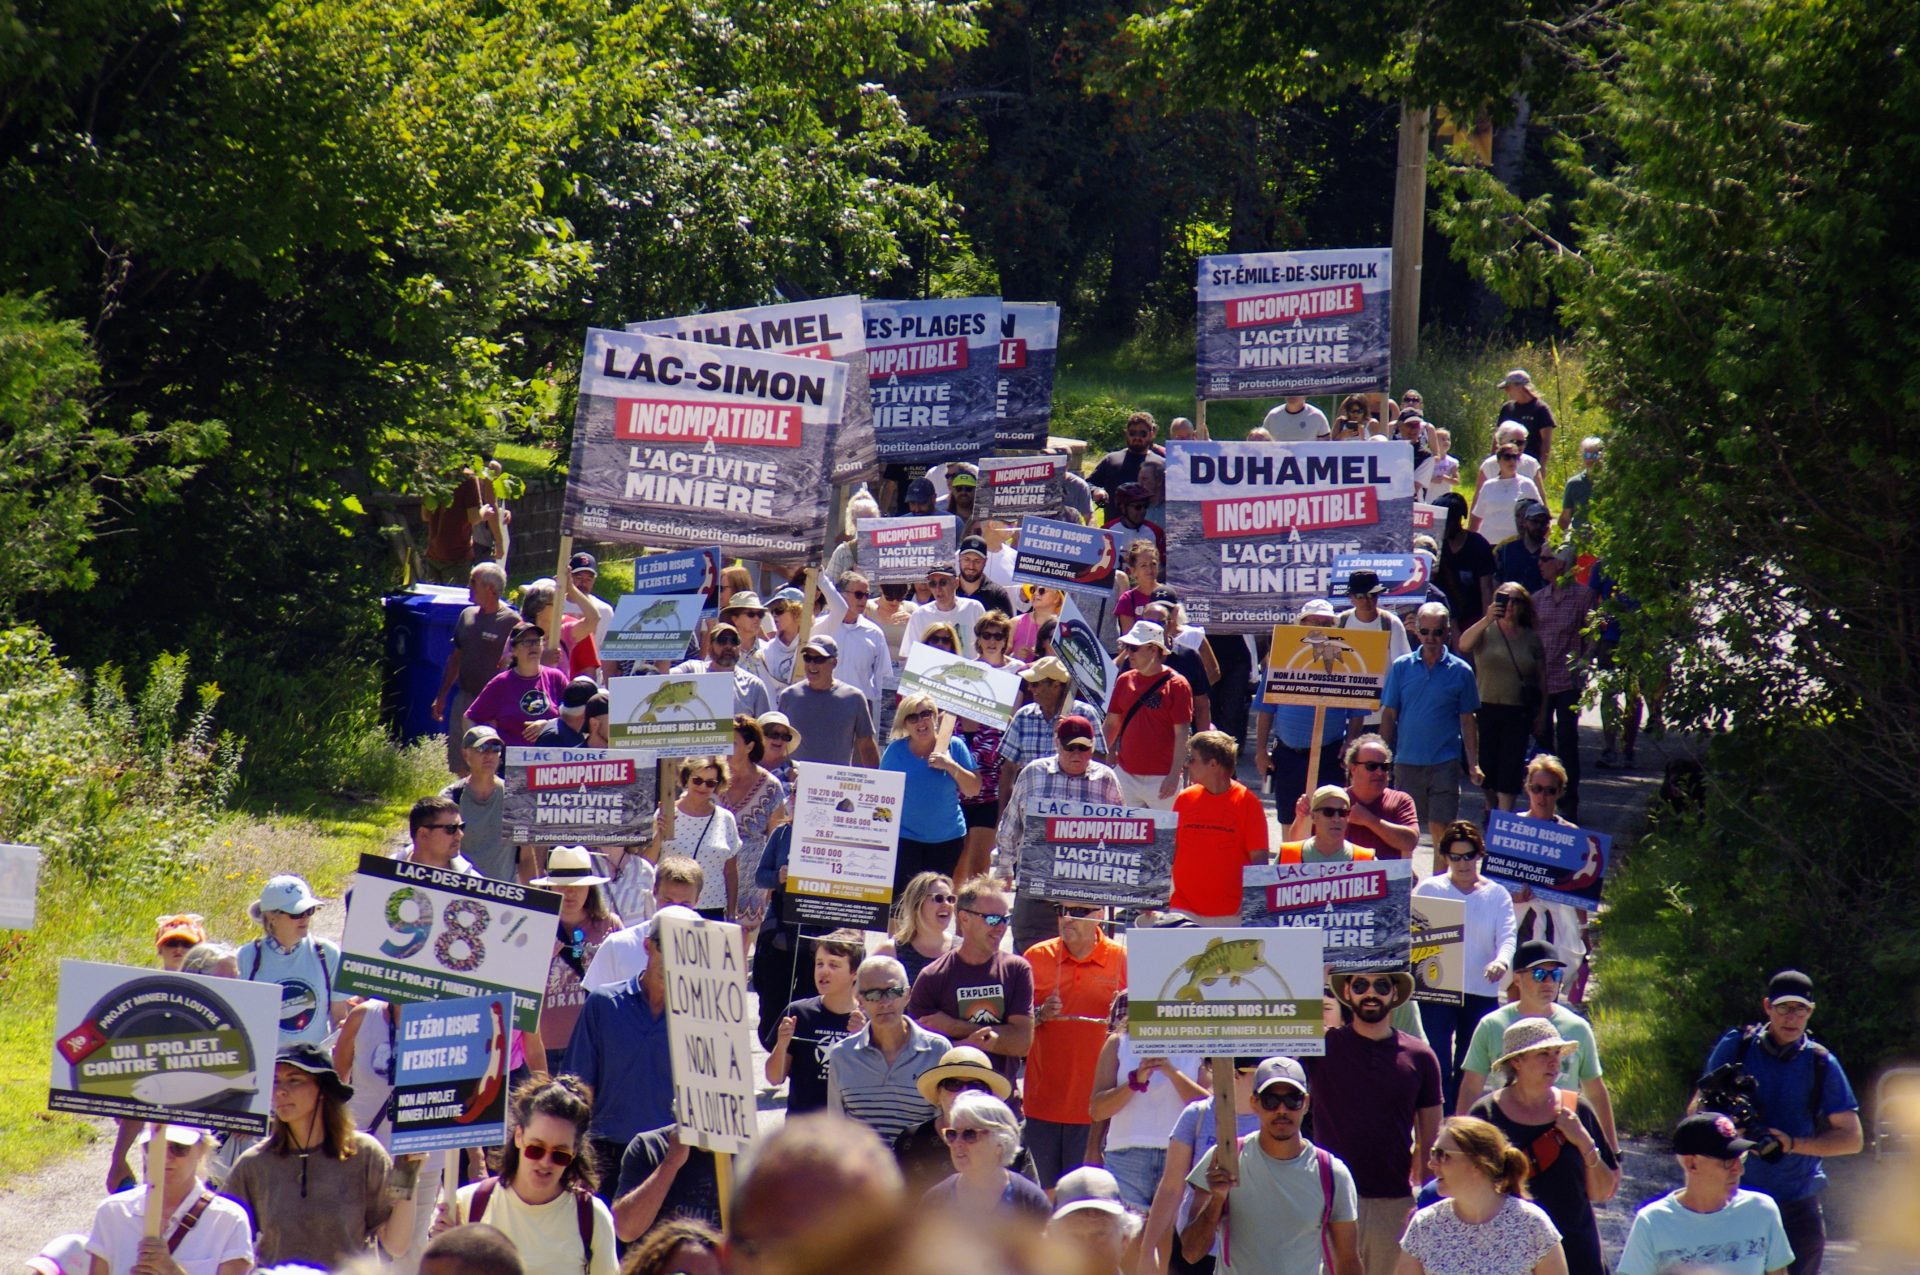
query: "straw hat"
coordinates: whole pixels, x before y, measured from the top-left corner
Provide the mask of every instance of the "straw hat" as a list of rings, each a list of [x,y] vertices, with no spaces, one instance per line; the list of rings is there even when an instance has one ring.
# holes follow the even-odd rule
[[[993,1068],[986,1054],[976,1047],[961,1045],[950,1048],[943,1054],[939,1064],[918,1076],[915,1084],[926,1101],[937,1106],[939,1087],[942,1081],[949,1079],[976,1080],[987,1085],[992,1094],[1005,1102],[1013,1092],[1011,1082]]]
[[[589,850],[583,845],[555,847],[550,853],[547,875],[530,880],[529,884],[537,887],[556,889],[566,886],[582,887],[608,884],[611,879],[596,873]]]
[[[1578,1043],[1561,1037],[1551,1019],[1528,1018],[1517,1021],[1505,1029],[1502,1039],[1502,1054],[1494,1060],[1494,1067],[1504,1066],[1519,1055],[1554,1048],[1562,1057],[1568,1052],[1579,1048]]]

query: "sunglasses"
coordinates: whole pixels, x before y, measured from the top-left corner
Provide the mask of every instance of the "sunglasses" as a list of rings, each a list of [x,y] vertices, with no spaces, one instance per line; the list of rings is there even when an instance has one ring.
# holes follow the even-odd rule
[[[1447,631],[1445,627],[1435,628],[1431,628],[1421,627],[1416,629],[1416,635],[1423,637],[1444,637]]]
[[[1297,1112],[1304,1108],[1308,1095],[1292,1090],[1277,1092],[1269,1090],[1256,1095],[1256,1101],[1263,1110],[1269,1113],[1277,1112],[1284,1107],[1288,1111]]]
[[[952,586],[957,583],[956,577],[946,576],[930,576],[927,581],[930,587],[936,588]]]
[[[949,893],[940,893],[928,895],[928,901],[937,904],[945,905],[957,903],[957,895]]]
[[[1542,795],[1558,795],[1563,791],[1559,785],[1530,784],[1526,786],[1530,793]]]
[[[1071,751],[1091,753],[1094,747],[1091,741],[1083,739],[1075,739],[1061,744],[1060,748],[1065,751]]]
[[[886,986],[861,990],[859,994],[860,999],[868,1003],[872,1003],[903,998],[907,995],[908,989],[903,985],[891,984]]]
[[[555,1167],[563,1169],[573,1162],[576,1157],[573,1151],[556,1147],[550,1148],[538,1143],[529,1143],[520,1148],[521,1155],[528,1160],[537,1163],[550,1159]]]
[[[1352,976],[1347,980],[1346,987],[1349,994],[1362,994],[1369,991],[1381,996],[1389,996],[1395,991],[1393,979],[1382,976],[1369,979],[1363,976]]]
[[[976,643],[1003,643],[1008,640],[1007,636],[1003,634],[989,634],[976,632]]]
[[[466,827],[465,822],[455,822],[453,823],[434,823],[421,826],[426,829],[431,829],[457,835],[463,834]]]
[[[1354,766],[1374,773],[1389,772],[1393,766],[1390,762],[1380,761],[1355,761]]]
[[[1457,1158],[1464,1159],[1464,1154],[1458,1151],[1436,1146],[1430,1150],[1430,1157],[1435,1164],[1443,1164]]]
[[[948,1077],[939,1082],[939,1089],[943,1092],[953,1093],[969,1091],[990,1092],[990,1087],[983,1081],[968,1078],[956,1077]]]
[[[916,723],[928,720],[935,716],[935,710],[929,709],[924,709],[908,714],[905,720],[910,723]]]
[[[763,739],[768,742],[777,742],[784,743],[791,742],[793,736],[790,732],[782,731],[763,731]]]
[[[729,635],[716,635],[710,640],[714,646],[738,646],[741,640],[737,635]]]
[[[992,1136],[990,1131],[974,1128],[961,1129],[949,1127],[943,1131],[944,1140],[950,1145],[962,1143],[971,1145],[980,1140]]]
[[[989,912],[982,912],[974,909],[962,908],[958,910],[979,918],[990,927],[998,928],[1009,923],[1011,919],[1011,915],[1007,913]]]
[[[829,657],[820,654],[812,653],[804,653],[802,657],[804,663],[811,665],[818,665],[828,662]]]
[[[1349,807],[1318,807],[1314,812],[1330,819],[1337,818],[1347,818],[1349,814]]]
[[[690,787],[711,788],[717,788],[719,782],[717,779],[701,777],[691,777],[688,782]]]
[[[1565,971],[1564,967],[1555,966],[1553,967],[1535,967],[1525,971],[1535,983],[1558,982],[1564,979]]]
[[[845,590],[843,596],[856,599],[868,599],[871,595],[870,591],[862,590]]]
[[[504,747],[503,743],[496,741],[483,743],[477,746],[475,751],[485,754],[490,753],[500,753],[504,751]]]
[[[1061,904],[1056,904],[1053,909],[1057,917],[1077,919],[1098,919],[1102,910],[1097,907]]]
[[[1464,853],[1446,852],[1446,858],[1451,862],[1460,863],[1469,862],[1479,859],[1483,856],[1483,852],[1476,850]]]

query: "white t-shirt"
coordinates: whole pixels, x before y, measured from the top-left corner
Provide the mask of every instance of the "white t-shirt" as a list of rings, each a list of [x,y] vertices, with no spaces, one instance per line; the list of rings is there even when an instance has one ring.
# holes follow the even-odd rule
[[[1480,483],[1471,511],[1472,516],[1482,519],[1478,531],[1490,545],[1496,546],[1517,534],[1516,503],[1522,499],[1542,500],[1538,487],[1531,481],[1521,476],[1510,479],[1494,479]]]
[[[1381,608],[1373,622],[1361,622],[1351,609],[1342,613],[1336,619],[1336,627],[1369,631],[1385,631],[1389,633],[1389,659],[1396,659],[1410,653],[1409,641],[1402,621],[1391,612]]]
[[[1324,413],[1311,403],[1304,404],[1301,412],[1293,413],[1283,402],[1270,409],[1262,423],[1276,442],[1315,441],[1328,438],[1330,434],[1330,425]]]
[[[643,972],[647,963],[644,941],[645,924],[636,923],[608,936],[601,944],[589,963],[580,985],[589,992],[624,984]]]
[[[951,624],[958,630],[961,642],[960,654],[968,658],[974,658],[973,628],[976,623],[985,613],[983,606],[972,598],[956,597],[953,609],[942,611],[934,602],[920,606],[908,620],[899,649],[903,662],[911,645],[920,640],[927,630],[935,624]]]
[[[589,599],[592,604],[596,619],[593,632],[597,650],[602,648],[614,613],[613,607],[596,596],[589,594]],[[563,615],[582,615],[579,605],[569,600],[563,608]]]
[[[1533,480],[1537,486],[1540,469],[1540,463],[1534,456],[1523,453],[1519,458],[1515,476]],[[1496,456],[1487,456],[1481,463],[1479,471],[1482,481],[1498,478],[1498,464]]]
[[[254,1254],[250,1221],[244,1207],[232,1200],[217,1194],[171,1256],[189,1275],[215,1275],[224,1263],[238,1259],[253,1266]],[[125,1275],[133,1269],[144,1234],[145,1204],[150,1191],[143,1184],[112,1195],[97,1206],[86,1252],[106,1263],[109,1275]],[[190,1194],[162,1224],[161,1239],[169,1239],[199,1195]]]
[[[1678,1191],[1645,1206],[1635,1215],[1617,1269],[1618,1275],[1679,1275],[1683,1272],[1712,1270],[1720,1275],[1759,1275],[1788,1267],[1794,1258],[1777,1205],[1769,1196],[1740,1188],[1725,1207],[1713,1213],[1697,1213],[1681,1205]]]
[[[590,1269],[582,1247],[577,1198],[567,1191],[544,1205],[530,1205],[518,1197],[505,1183],[498,1185],[492,1190],[483,1218],[468,1218],[473,1195],[480,1183],[459,1189],[458,1206],[462,1221],[482,1221],[501,1231],[515,1245],[527,1270],[549,1275],[618,1275],[619,1257],[613,1221],[609,1208],[596,1197],[586,1197],[593,1214],[592,1259]]]

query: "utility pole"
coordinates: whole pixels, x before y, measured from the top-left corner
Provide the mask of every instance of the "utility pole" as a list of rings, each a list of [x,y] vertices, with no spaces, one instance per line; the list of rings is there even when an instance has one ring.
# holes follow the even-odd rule
[[[1429,145],[1429,111],[1402,100],[1399,126],[1392,239],[1392,303],[1390,325],[1392,360],[1395,373],[1418,358],[1418,328],[1427,177],[1426,162]]]

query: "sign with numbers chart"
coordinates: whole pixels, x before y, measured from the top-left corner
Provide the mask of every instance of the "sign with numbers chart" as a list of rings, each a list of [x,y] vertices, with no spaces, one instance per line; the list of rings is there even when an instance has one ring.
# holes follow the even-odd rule
[[[883,930],[891,903],[905,780],[901,772],[796,761],[798,777],[784,919],[795,923]]]

